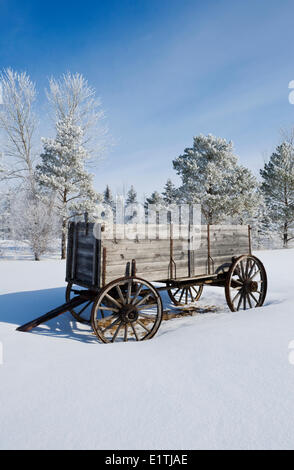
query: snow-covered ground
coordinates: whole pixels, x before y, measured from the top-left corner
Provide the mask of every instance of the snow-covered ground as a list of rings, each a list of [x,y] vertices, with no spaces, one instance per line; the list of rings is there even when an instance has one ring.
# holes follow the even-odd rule
[[[223,449],[227,448],[258,449],[294,449],[294,366],[289,363],[289,342],[294,339],[294,287],[293,278],[294,250],[257,253],[265,264],[269,278],[269,290],[265,307],[250,311],[231,313],[226,306],[223,289],[206,287],[199,305],[219,305],[219,313],[210,313],[163,322],[157,335],[149,342],[100,345],[87,327],[76,324],[68,313],[29,333],[16,332],[15,327],[64,302],[64,263],[60,261],[0,261],[0,340],[3,346],[3,363],[0,367],[0,449],[7,449],[100,449]],[[171,308],[170,303],[164,294],[165,308]]]

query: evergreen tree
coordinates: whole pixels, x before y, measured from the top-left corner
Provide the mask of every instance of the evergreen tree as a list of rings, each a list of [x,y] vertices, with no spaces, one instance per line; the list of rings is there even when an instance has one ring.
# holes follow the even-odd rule
[[[93,176],[85,170],[85,163],[88,158],[88,154],[82,144],[83,135],[83,131],[80,126],[74,125],[71,117],[66,117],[56,124],[57,133],[55,139],[43,139],[44,150],[41,156],[41,163],[37,166],[36,171],[37,179],[40,185],[56,193],[55,202],[55,208],[60,216],[62,225],[62,232],[61,255],[63,260],[66,255],[66,246],[67,224],[70,218],[88,212],[89,214],[95,210],[95,203],[99,200],[99,196],[93,188]]]
[[[103,202],[108,205],[112,207],[114,206],[114,201],[110,187],[107,185],[105,190],[103,194]]]
[[[164,187],[164,191],[162,192],[163,200],[167,205],[175,204],[178,200],[178,192],[175,186],[172,182],[171,179],[168,179]]]
[[[146,202],[145,205],[152,205],[150,204],[161,206],[163,205],[163,199],[161,195],[156,191],[154,191],[151,195],[151,196],[146,198]]]
[[[262,184],[261,188],[264,196],[271,222],[271,228],[279,233],[283,240],[284,247],[287,247],[289,241],[294,238],[294,175],[294,147],[289,143],[283,142],[271,156],[269,161],[260,172],[262,179]]]
[[[233,152],[233,146],[232,142],[228,142],[224,139],[215,137],[211,135],[206,136],[200,135],[194,138],[193,147],[185,149],[184,154],[175,159],[173,163],[175,169],[182,179],[182,185],[179,189],[179,197],[184,202],[195,204],[201,204],[202,213],[206,223],[219,223],[228,217],[235,217],[244,214],[244,210],[249,211],[253,213],[256,208],[258,198],[257,195],[258,185],[256,180],[250,172],[237,164],[237,158]]]
[[[129,190],[127,194],[126,202],[126,206],[130,205],[131,204],[136,204],[138,202],[137,199],[137,193],[132,185]]]

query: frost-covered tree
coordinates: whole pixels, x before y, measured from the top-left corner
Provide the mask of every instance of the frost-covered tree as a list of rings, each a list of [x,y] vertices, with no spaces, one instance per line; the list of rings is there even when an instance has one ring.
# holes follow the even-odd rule
[[[57,235],[57,219],[54,210],[54,200],[49,198],[43,199],[32,194],[30,189],[20,191],[13,200],[11,210],[11,230],[15,239],[26,243],[30,248],[36,261],[40,260],[41,256],[50,251],[53,241]]]
[[[105,150],[107,142],[107,127],[103,124],[104,118],[104,112],[102,108],[101,101],[96,97],[96,93],[82,74],[77,73],[73,74],[69,72],[62,75],[59,79],[51,78],[49,81],[49,88],[47,91],[47,97],[52,109],[55,121],[58,122],[67,119],[71,119],[72,124],[81,127],[83,134],[83,145],[85,145],[93,161],[97,160]]]
[[[246,168],[242,166],[236,166],[231,177],[231,198],[228,202],[228,211],[233,221],[239,224],[249,223],[252,219],[257,221],[258,215],[260,213],[263,199],[259,189],[259,185],[254,175]]]
[[[127,197],[125,203],[125,222],[130,223],[134,221],[138,215],[138,206],[137,193],[135,190],[133,185],[132,185],[127,193]]]
[[[258,200],[257,189],[258,187],[257,182],[248,170],[238,165],[237,158],[233,152],[233,144],[222,138],[218,138],[211,135],[206,136],[200,135],[194,138],[193,147],[185,149],[184,154],[175,159],[173,163],[175,169],[182,179],[182,185],[179,189],[179,197],[184,202],[195,204],[201,204],[202,213],[206,223],[218,223],[229,217],[236,217],[240,216],[243,221],[245,212],[254,212]]]
[[[270,218],[272,230],[280,234],[283,240],[284,247],[287,247],[289,241],[294,238],[294,147],[288,142],[283,142],[270,157],[269,161],[260,172],[262,179],[262,189]]]
[[[73,216],[80,215],[86,212],[90,214],[95,211],[95,205],[99,201],[100,197],[93,188],[93,177],[85,168],[85,163],[89,157],[88,153],[82,144],[84,133],[81,127],[74,124],[71,117],[66,117],[57,123],[57,133],[55,139],[43,139],[44,152],[41,155],[41,162],[37,167],[37,179],[41,186],[47,188],[55,192],[55,208],[60,216],[62,225],[61,257],[64,259],[66,255],[66,244],[67,226],[68,222]]]
[[[138,202],[137,199],[137,192],[135,190],[133,185],[132,185],[129,190],[127,194],[126,202],[126,206],[128,206],[132,204],[136,204]]]
[[[32,192],[35,192],[34,165],[36,154],[35,148],[36,118],[34,108],[36,97],[35,85],[30,78],[25,72],[19,73],[7,68],[0,75],[0,83],[2,87],[2,102],[0,106],[0,129],[2,133],[4,143],[3,148],[3,152],[7,161],[5,172],[5,177],[10,179],[17,178],[29,183]]]
[[[103,196],[103,203],[108,205],[113,208],[114,206],[114,200],[112,194],[112,192],[109,186],[110,185],[107,185],[104,191]]]
[[[159,223],[160,220],[159,215],[159,211],[164,208],[165,204],[163,198],[159,192],[155,191],[149,196],[151,197],[146,197],[146,199],[144,205],[145,212],[145,216],[147,219],[151,217],[152,212],[156,211],[155,212],[156,216],[156,223]]]
[[[152,192],[151,196],[146,198],[146,205],[150,205],[152,204],[160,206],[160,205],[164,205],[163,197],[161,196],[159,192],[155,191],[153,192]]]
[[[168,179],[164,187],[164,189],[162,193],[163,201],[168,205],[175,204],[178,200],[178,191],[174,184],[172,183],[171,179]]]

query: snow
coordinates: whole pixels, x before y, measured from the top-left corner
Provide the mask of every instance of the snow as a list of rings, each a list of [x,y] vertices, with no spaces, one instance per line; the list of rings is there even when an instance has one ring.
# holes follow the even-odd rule
[[[0,367],[0,449],[274,449],[294,449],[294,367],[289,360],[291,353],[290,342],[294,340],[294,323],[293,306],[294,296],[292,271],[294,255],[293,249],[257,253],[265,264],[269,277],[269,291],[265,306],[251,311],[231,313],[226,306],[223,289],[206,287],[199,305],[218,305],[218,313],[209,313],[163,322],[157,335],[151,341],[105,345],[98,343],[88,327],[76,324],[68,313],[29,333],[16,332],[15,327],[64,302],[64,262],[54,260],[37,262],[29,261],[0,261],[0,339],[3,344],[3,363]],[[172,308],[165,294],[164,295],[165,308]]]

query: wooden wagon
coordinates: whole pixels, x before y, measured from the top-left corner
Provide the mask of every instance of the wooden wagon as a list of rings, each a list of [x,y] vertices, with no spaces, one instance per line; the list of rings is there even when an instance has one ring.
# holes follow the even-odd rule
[[[129,224],[122,226],[115,225],[110,228],[102,224],[74,223],[69,224],[66,276],[67,285],[66,294],[66,303],[43,316],[18,328],[21,331],[27,331],[69,310],[77,321],[91,324],[95,334],[103,343],[133,340],[139,341],[152,338],[161,324],[163,313],[160,291],[167,291],[171,301],[178,306],[193,303],[200,299],[204,285],[224,287],[227,304],[232,311],[262,306],[266,297],[267,279],[265,268],[259,259],[251,253],[251,231],[249,226],[239,225],[176,226],[172,224],[163,226],[157,225],[148,225],[140,226]]]

